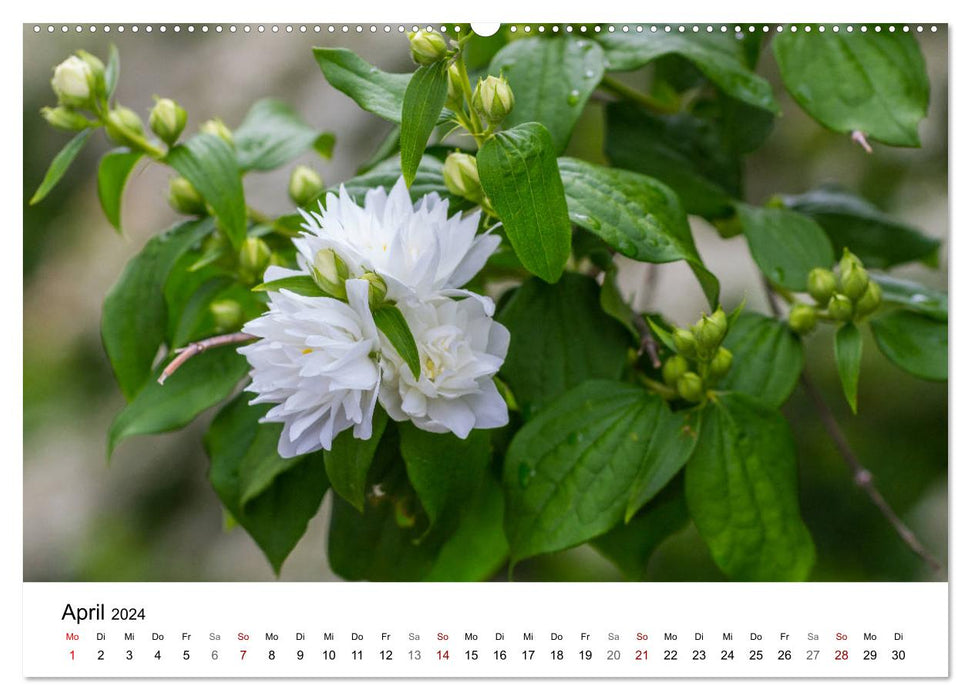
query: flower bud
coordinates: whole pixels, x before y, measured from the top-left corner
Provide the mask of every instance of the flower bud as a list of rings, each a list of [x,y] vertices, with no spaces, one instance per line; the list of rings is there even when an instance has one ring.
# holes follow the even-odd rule
[[[831,299],[828,305],[828,313],[835,321],[844,322],[851,320],[853,316],[853,303],[847,296],[837,293]]]
[[[72,107],[80,107],[88,105],[91,100],[91,91],[90,82],[92,78],[90,66],[82,59],[77,56],[71,56],[55,67],[51,85],[61,104]]]
[[[421,65],[428,65],[438,62],[446,56],[448,48],[445,40],[439,32],[420,30],[408,33],[411,54],[414,61]]]
[[[693,372],[685,372],[677,381],[677,390],[679,395],[686,400],[695,403],[700,402],[704,396],[704,384],[700,376]]]
[[[232,299],[214,300],[209,305],[209,310],[215,322],[216,328],[216,332],[224,332],[238,328],[243,320],[243,311],[240,303]]]
[[[862,297],[856,302],[856,313],[858,317],[863,317],[872,313],[880,306],[882,299],[882,288],[875,282],[871,279],[868,283],[866,290]]]
[[[214,135],[220,137],[229,144],[233,146],[233,136],[231,131],[219,118],[213,118],[203,123],[200,127],[200,132]]]
[[[733,360],[733,354],[726,348],[720,346],[709,366],[709,373],[712,378],[717,379],[723,377],[730,371]]]
[[[662,376],[665,383],[672,388],[677,386],[678,379],[689,370],[689,365],[687,360],[680,355],[674,355],[666,360],[662,368]]]
[[[469,154],[457,152],[448,155],[444,165],[444,181],[447,188],[452,193],[474,202],[480,202],[484,195],[478,174],[476,158]]]
[[[807,283],[807,289],[811,297],[821,304],[826,304],[836,290],[836,279],[832,271],[824,268],[814,268],[809,272]]]
[[[381,276],[373,272],[365,272],[360,278],[369,282],[369,304],[373,307],[383,302],[387,293],[387,287],[386,283]]]
[[[711,355],[721,343],[727,332],[727,317],[722,309],[718,309],[709,316],[705,316],[696,324],[692,328],[698,347],[699,355]]]
[[[342,299],[346,298],[345,283],[349,275],[348,269],[344,261],[331,249],[321,249],[315,256],[311,274],[318,286],[327,293],[336,298]]]
[[[175,143],[186,125],[187,115],[186,111],[173,100],[167,98],[157,99],[157,101],[149,116],[149,124],[152,131],[164,142],[170,146]]]
[[[456,111],[462,108],[465,87],[462,83],[465,81],[457,64],[453,63],[449,65],[447,74],[448,82],[446,106]]]
[[[143,131],[142,122],[136,113],[127,107],[117,106],[108,115],[105,123],[106,133],[111,140],[119,145],[132,147],[136,149],[141,149],[142,145],[138,137],[142,137]]]
[[[202,196],[187,179],[180,177],[170,179],[169,186],[168,201],[171,207],[178,212],[189,215],[206,215],[206,205]]]
[[[855,301],[861,298],[866,291],[869,281],[869,276],[863,267],[854,263],[852,263],[843,270],[841,264],[841,273],[840,282],[843,294]]]
[[[77,54],[87,65],[90,70],[88,81],[91,94],[97,97],[103,96],[106,92],[105,77],[105,67],[103,63],[99,58],[88,52],[80,49]]]
[[[806,304],[794,304],[790,310],[788,322],[790,328],[798,334],[803,335],[810,333],[815,328],[817,321],[817,314],[814,308]]]
[[[41,109],[41,113],[44,119],[52,126],[59,129],[70,131],[79,131],[87,127],[90,123],[86,117],[70,108],[62,105],[53,108],[45,107]]]
[[[489,76],[479,80],[473,95],[472,106],[482,119],[494,126],[500,124],[512,110],[514,106],[514,98],[513,93],[507,81],[504,77]]]
[[[247,237],[239,251],[238,260],[240,271],[247,282],[254,282],[262,278],[263,273],[268,265],[271,255],[271,250],[265,241],[256,237]]]
[[[303,206],[312,200],[324,187],[323,180],[315,170],[305,165],[299,165],[292,170],[289,181],[288,194],[292,201],[299,206]]]
[[[672,339],[678,354],[688,359],[695,359],[697,355],[697,343],[694,335],[688,330],[677,328],[672,333]]]
[[[848,272],[849,272],[853,265],[863,267],[863,264],[859,257],[850,252],[848,248],[844,248],[842,257],[839,262],[839,272],[841,277]]]

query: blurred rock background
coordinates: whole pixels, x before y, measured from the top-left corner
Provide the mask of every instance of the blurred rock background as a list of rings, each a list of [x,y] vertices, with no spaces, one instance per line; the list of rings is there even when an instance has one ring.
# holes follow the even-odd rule
[[[130,439],[105,463],[105,432],[123,402],[100,344],[99,330],[101,301],[129,258],[175,218],[165,201],[168,173],[158,165],[141,166],[129,184],[123,206],[124,237],[116,235],[99,210],[96,188],[97,161],[110,146],[101,136],[94,138],[53,193],[38,207],[25,205],[53,156],[69,137],[46,126],[38,109],[55,101],[48,85],[52,68],[79,47],[105,58],[109,41],[119,46],[122,70],[116,97],[146,118],[155,94],[175,99],[189,111],[188,134],[213,115],[235,127],[255,100],[269,95],[289,101],[309,123],[338,135],[333,160],[304,157],[331,185],[352,176],[389,130],[389,125],[366,113],[325,82],[310,52],[314,45],[346,46],[387,71],[410,71],[406,39],[397,30],[351,31],[278,30],[203,32],[116,31],[35,31],[24,26],[24,580],[273,580],[273,572],[243,530],[224,531],[220,504],[209,484],[201,439],[207,421],[199,420],[178,434]],[[769,51],[763,55],[759,71],[773,82],[784,111],[767,143],[747,162],[748,200],[759,204],[775,193],[796,193],[830,180],[865,195],[883,209],[944,241],[939,269],[913,265],[897,271],[944,290],[948,272],[948,61],[946,29],[919,35],[931,81],[931,112],[922,126],[922,149],[896,149],[877,145],[870,157],[846,138],[825,131],[805,116],[782,89]],[[860,393],[861,415],[852,417],[840,396],[830,333],[815,333],[807,353],[813,375],[831,401],[857,453],[874,474],[884,495],[938,557],[947,561],[948,386],[919,381],[894,368],[877,350],[867,333]],[[785,409],[799,445],[802,508],[819,554],[813,577],[820,580],[918,580],[939,578],[911,554],[853,482],[799,388]],[[729,307],[744,299],[749,309],[767,311],[754,266],[742,238],[723,240],[703,221],[691,220],[703,259],[723,281],[724,301]],[[639,307],[659,309],[682,322],[694,320],[704,303],[686,265],[659,266],[654,293],[644,294],[642,267],[631,265],[623,278]],[[720,580],[697,533],[691,528],[661,546],[648,572],[660,580]],[[620,576],[613,566],[586,547],[520,564],[516,577],[539,580],[609,580]],[[284,580],[334,579],[325,562],[329,497],[281,572]],[[291,209],[285,193],[289,169],[247,176],[247,197],[260,210],[281,213]],[[601,159],[601,106],[591,102],[570,146],[571,155]]]

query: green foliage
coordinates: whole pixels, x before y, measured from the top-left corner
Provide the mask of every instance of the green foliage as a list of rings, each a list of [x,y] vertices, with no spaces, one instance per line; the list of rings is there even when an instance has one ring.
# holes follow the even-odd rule
[[[629,338],[623,327],[603,311],[599,302],[599,290],[594,280],[574,273],[565,273],[557,285],[548,285],[537,279],[530,280],[519,287],[496,317],[511,333],[510,348],[500,374],[511,388],[523,410],[529,412],[588,379],[619,379],[626,361]]]
[[[42,201],[62,178],[71,164],[83,148],[93,132],[92,129],[84,129],[76,134],[59,152],[52,161],[42,181],[29,202],[32,206]]]
[[[482,186],[500,219],[516,253],[525,268],[551,284],[557,281],[570,254],[570,222],[563,188],[550,135],[542,124],[529,122],[499,133],[487,140],[478,153],[478,166]]]
[[[205,437],[205,446],[211,462],[209,477],[220,500],[236,522],[244,528],[259,546],[275,571],[279,573],[283,563],[305,532],[309,521],[317,511],[328,486],[326,474],[313,455],[287,460],[280,459],[276,451],[276,443],[280,433],[280,426],[275,424],[259,424],[258,420],[266,413],[264,407],[248,405],[246,395],[239,395],[218,413]],[[178,373],[170,381],[177,381]]]
[[[115,229],[121,232],[121,203],[123,191],[131,172],[144,154],[121,148],[112,151],[104,155],[100,162],[98,172],[98,189],[99,199],[105,216]]]
[[[259,292],[265,292],[287,290],[303,296],[314,297],[327,297],[331,296],[318,285],[310,275],[293,275],[262,283],[254,287],[252,291]]]
[[[948,330],[946,321],[937,320],[906,310],[897,310],[874,319],[870,323],[873,334],[878,346],[885,356],[902,369],[915,376],[932,381],[946,381],[948,377]]]
[[[932,259],[941,243],[926,236],[917,229],[896,221],[863,199],[836,187],[823,187],[800,195],[781,197],[786,206],[815,220],[830,238],[836,251],[840,252],[845,248],[852,250],[867,267],[886,268],[910,261]]]
[[[508,80],[516,99],[514,108],[503,124],[507,127],[534,122],[543,124],[549,131],[555,154],[561,153],[565,148],[575,125],[591,95],[603,77],[604,63],[603,51],[597,43],[583,38],[554,37],[549,39],[530,38],[508,44],[494,56],[488,70],[491,75],[502,75]]]
[[[419,352],[415,340],[403,315],[397,307],[390,305],[380,305],[372,310],[374,321],[379,331],[384,334],[395,350],[399,354],[415,377],[419,377],[421,373]]]
[[[857,413],[857,404],[858,386],[862,355],[862,335],[857,327],[851,323],[847,323],[839,328],[835,336],[835,354],[838,372],[845,397],[853,412]]]
[[[870,272],[870,278],[881,286],[884,301],[900,305],[907,309],[921,314],[936,320],[946,322],[948,318],[948,298],[947,293],[931,289],[918,283],[881,274]]]
[[[244,171],[253,170],[264,171],[275,170],[312,148],[328,158],[333,145],[333,135],[312,128],[288,105],[280,100],[269,98],[255,102],[233,136],[239,168]]]
[[[775,410],[756,399],[743,394],[727,393],[720,396],[706,408],[697,445],[685,468],[685,491],[689,511],[715,562],[729,577],[740,580],[804,580],[809,573],[815,556],[811,537],[800,516],[797,493],[795,447],[785,419]]]
[[[401,171],[407,185],[411,186],[422,158],[427,141],[433,130],[445,103],[448,85],[446,59],[432,64],[419,67],[408,83],[403,99],[402,112],[403,116],[400,137],[401,161]]]
[[[833,33],[787,31],[774,38],[772,44],[785,86],[802,108],[825,127],[845,134],[857,129],[872,138],[896,146],[919,146],[918,125],[926,115],[929,98],[929,87],[922,55],[914,35],[902,32]]]
[[[829,268],[835,263],[832,247],[823,230],[811,219],[796,212],[774,207],[762,208],[739,204],[736,209],[753,257],[762,272],[767,278],[780,287],[798,291],[805,291],[809,271],[816,267]]]
[[[791,332],[785,323],[756,313],[743,312],[733,325],[723,343],[738,359],[719,385],[723,388],[750,395],[773,407],[780,407],[792,393],[804,365],[804,353],[802,344],[797,336]]]
[[[402,107],[406,90],[411,78],[410,74],[393,74],[382,71],[372,66],[349,50],[340,48],[317,48],[313,50],[316,60],[329,84],[350,97],[363,109],[389,121],[402,123]]]
[[[388,417],[385,411],[379,407],[375,411],[372,422],[372,436],[366,440],[355,438],[352,432],[346,431],[336,437],[330,451],[323,451],[323,461],[331,486],[336,494],[347,501],[359,511],[363,512],[365,500],[365,493],[368,475],[388,423]]]
[[[193,185],[211,208],[221,228],[236,248],[241,246],[246,236],[247,220],[246,205],[240,172],[233,147],[217,136],[205,133],[199,133],[169,151],[165,161]]]

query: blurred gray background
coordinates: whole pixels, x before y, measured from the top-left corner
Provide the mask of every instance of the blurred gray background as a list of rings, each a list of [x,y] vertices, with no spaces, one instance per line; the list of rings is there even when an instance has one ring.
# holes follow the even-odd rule
[[[366,113],[326,83],[310,52],[313,45],[347,46],[386,71],[411,71],[406,39],[396,28],[331,33],[308,30],[251,31],[189,32],[102,31],[35,32],[30,24],[24,27],[24,580],[265,580],[275,576],[243,530],[223,531],[221,504],[208,483],[201,439],[207,421],[199,420],[181,433],[129,439],[106,464],[104,433],[123,402],[99,341],[100,308],[106,291],[146,240],[175,219],[165,200],[169,172],[155,164],[138,168],[127,189],[123,207],[124,237],[117,236],[99,210],[95,176],[99,156],[111,147],[100,135],[91,142],[53,193],[37,208],[25,205],[53,156],[70,137],[44,123],[38,109],[55,101],[48,84],[53,67],[79,47],[105,58],[109,40],[121,50],[121,73],[116,98],[146,118],[155,95],[174,98],[190,112],[186,134],[214,115],[235,128],[254,100],[271,95],[289,101],[310,124],[338,135],[333,160],[304,157],[331,185],[352,176],[389,130],[389,125]],[[922,149],[896,149],[878,145],[870,157],[844,137],[828,133],[803,114],[781,87],[770,51],[764,51],[759,71],[773,82],[784,111],[767,143],[748,162],[748,201],[759,204],[775,193],[794,193],[834,180],[870,198],[885,210],[944,241],[939,270],[913,265],[898,271],[937,288],[947,288],[948,32],[919,35],[931,81],[931,109],[921,129]],[[828,333],[814,334],[809,349],[810,367],[886,497],[938,557],[947,560],[947,386],[919,381],[896,369],[880,355],[867,333],[858,417],[851,417],[840,397]],[[799,389],[785,408],[800,448],[801,505],[819,551],[814,577],[823,580],[915,580],[938,578],[911,555],[853,483]],[[704,221],[691,220],[702,256],[722,281],[726,306],[745,300],[748,308],[767,311],[754,266],[742,239],[722,240]],[[660,267],[655,292],[646,295],[640,265],[628,265],[622,280],[639,307],[660,310],[681,322],[693,320],[705,304],[687,267],[679,263]],[[691,528],[665,543],[651,562],[650,575],[673,580],[720,580],[696,532]],[[521,564],[516,578],[590,580],[618,579],[615,567],[586,547]],[[282,580],[331,580],[325,549],[329,497],[284,567]],[[288,169],[246,177],[248,199],[260,210],[281,214],[292,208],[286,196]],[[573,155],[601,161],[602,104],[590,103],[569,150]]]

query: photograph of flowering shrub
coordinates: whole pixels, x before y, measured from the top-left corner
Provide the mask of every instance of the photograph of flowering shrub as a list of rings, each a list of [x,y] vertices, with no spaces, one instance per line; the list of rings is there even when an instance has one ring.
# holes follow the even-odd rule
[[[186,26],[153,32],[44,35],[25,25],[25,578],[33,580],[228,580],[270,578],[373,580],[939,580],[947,577],[947,28],[894,25],[668,26],[504,25],[487,37],[464,25],[369,26],[356,33],[324,26]]]

